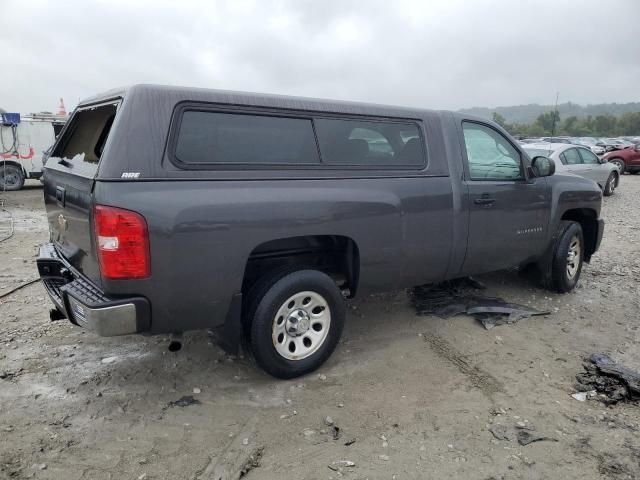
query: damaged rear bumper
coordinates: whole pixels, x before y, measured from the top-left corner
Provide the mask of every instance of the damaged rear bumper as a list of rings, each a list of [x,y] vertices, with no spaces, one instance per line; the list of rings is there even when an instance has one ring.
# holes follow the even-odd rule
[[[37,260],[38,271],[49,296],[59,312],[75,324],[85,328],[101,336],[116,336],[137,333],[150,330],[150,308],[148,300],[143,297],[111,298],[107,296],[87,278],[75,270],[58,252],[53,244],[46,244],[41,246],[39,256]]]

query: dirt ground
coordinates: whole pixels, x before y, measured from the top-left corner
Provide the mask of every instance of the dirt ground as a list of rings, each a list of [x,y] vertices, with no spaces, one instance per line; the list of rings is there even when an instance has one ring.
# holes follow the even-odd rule
[[[49,322],[49,302],[39,282],[0,299],[0,478],[54,479],[222,479],[248,461],[246,479],[503,479],[640,479],[640,406],[629,403],[608,407],[595,400],[580,402],[571,397],[584,356],[603,350],[636,371],[640,369],[639,293],[640,267],[640,176],[625,175],[614,197],[604,199],[603,215],[607,223],[602,249],[585,269],[578,290],[568,295],[549,294],[513,271],[481,277],[491,293],[553,312],[486,331],[478,321],[461,316],[449,320],[416,316],[405,291],[367,297],[351,302],[343,339],[329,362],[315,374],[288,382],[269,378],[245,359],[226,356],[204,331],[186,334],[181,352],[169,353],[167,337],[99,338],[66,322]],[[2,194],[6,209],[14,215],[15,235],[0,244],[0,295],[37,276],[35,261],[38,245],[48,239],[40,186],[35,184],[20,192]],[[512,436],[523,427],[552,439],[521,446]],[[169,403],[191,394],[198,403],[181,407]],[[6,233],[6,212],[0,211],[0,221]],[[355,466],[332,464],[341,460],[353,462]],[[340,431],[326,425],[328,415]]]

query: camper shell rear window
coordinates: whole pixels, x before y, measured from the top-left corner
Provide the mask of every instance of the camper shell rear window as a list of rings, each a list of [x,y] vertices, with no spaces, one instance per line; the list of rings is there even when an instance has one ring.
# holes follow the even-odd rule
[[[96,171],[117,112],[117,102],[98,106],[86,108],[76,111],[55,147],[51,157],[59,159],[59,162],[75,165],[93,166]]]

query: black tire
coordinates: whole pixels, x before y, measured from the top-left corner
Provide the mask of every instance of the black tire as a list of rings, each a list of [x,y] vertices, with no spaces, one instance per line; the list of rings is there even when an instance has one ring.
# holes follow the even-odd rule
[[[626,165],[624,161],[620,158],[616,157],[608,160],[608,163],[611,163],[617,165],[619,170],[619,173],[622,174],[624,173],[626,169]]]
[[[613,195],[616,187],[617,187],[619,179],[618,180],[618,176],[615,172],[611,172],[609,176],[605,185],[604,191],[603,192],[604,196],[609,196]]]
[[[550,289],[559,293],[566,293],[572,291],[578,283],[584,261],[584,252],[585,248],[583,232],[581,226],[578,222],[570,221],[561,221],[556,234],[556,241],[553,248],[549,266],[549,281],[547,285]],[[579,243],[579,254],[577,259],[576,269],[572,276],[569,272],[569,250],[575,238]]]
[[[25,178],[22,169],[14,165],[8,164],[0,164],[0,191],[16,191],[22,189],[24,184]]]
[[[346,313],[345,304],[340,289],[329,276],[317,270],[306,269],[292,272],[280,271],[258,282],[248,295],[245,313],[245,324],[249,330],[248,342],[254,359],[259,366],[272,376],[283,379],[294,378],[314,371],[326,361],[335,349],[340,338],[344,325]],[[330,321],[326,335],[315,351],[305,358],[294,360],[286,358],[278,352],[274,343],[273,330],[278,311],[288,299],[298,293],[307,291],[313,292],[325,299],[330,315]]]

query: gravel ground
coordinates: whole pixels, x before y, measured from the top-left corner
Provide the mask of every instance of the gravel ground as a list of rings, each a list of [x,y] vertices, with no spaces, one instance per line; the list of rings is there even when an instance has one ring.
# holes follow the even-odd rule
[[[404,291],[361,298],[351,303],[343,340],[329,362],[317,373],[292,381],[275,381],[243,359],[226,356],[204,331],[186,334],[181,352],[169,353],[167,337],[100,338],[64,322],[48,322],[50,304],[39,282],[0,299],[0,478],[74,479],[196,479],[233,478],[232,472],[246,471],[245,479],[379,479],[435,479],[640,478],[640,409],[636,403],[608,407],[593,399],[582,403],[570,397],[584,357],[592,352],[605,351],[637,372],[640,368],[638,317],[640,199],[640,176],[625,175],[614,197],[604,199],[605,235],[601,250],[585,269],[578,290],[568,295],[550,294],[512,271],[479,277],[493,294],[553,312],[549,315],[486,330],[475,320],[460,316],[449,320],[416,316]],[[0,295],[37,276],[35,262],[38,245],[48,239],[40,188],[35,184],[20,192],[1,194],[14,219],[14,236],[0,244]],[[521,447],[515,437],[519,430],[550,438]],[[199,402],[184,406],[169,403],[189,395]],[[0,239],[7,230],[7,213],[0,211]]]

